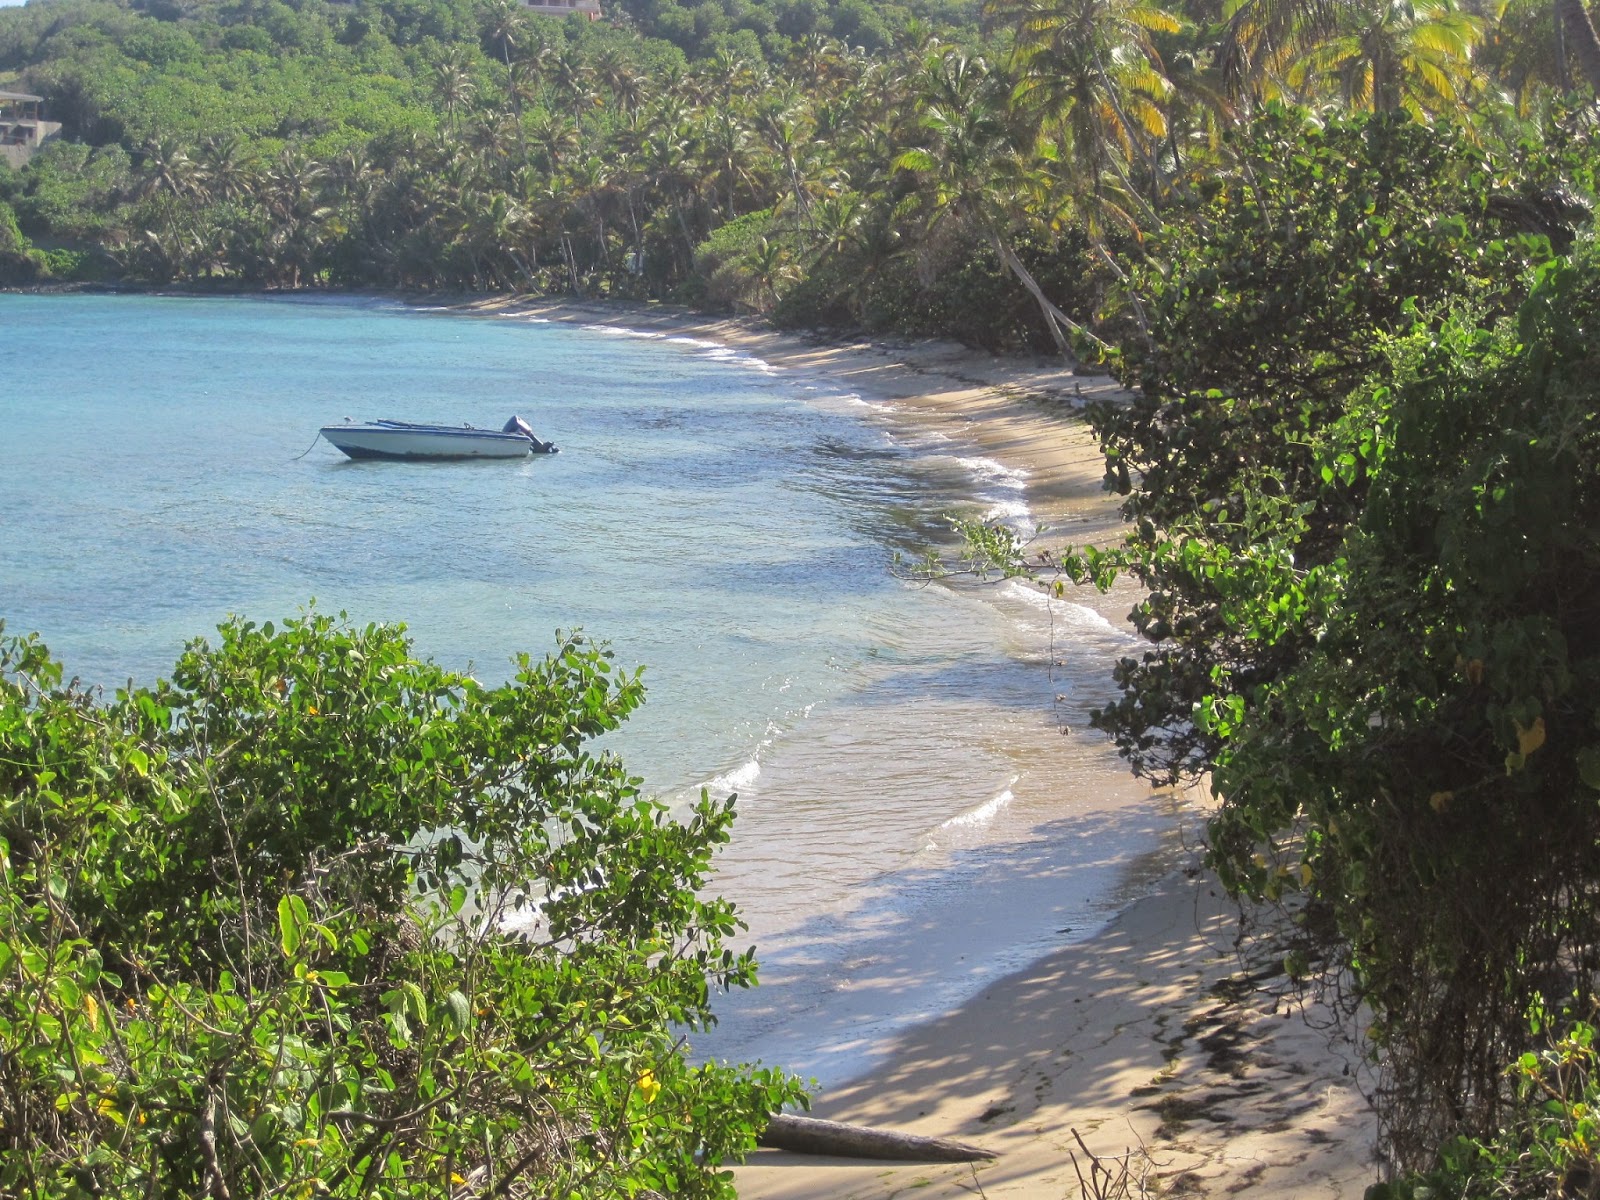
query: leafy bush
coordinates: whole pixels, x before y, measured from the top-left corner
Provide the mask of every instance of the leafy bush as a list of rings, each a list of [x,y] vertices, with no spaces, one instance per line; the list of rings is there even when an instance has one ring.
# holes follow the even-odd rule
[[[759,307],[758,277],[750,262],[766,244],[779,245],[793,241],[780,222],[769,209],[746,214],[720,226],[696,248],[694,260],[695,272],[705,281],[705,291],[698,299],[714,308],[730,309],[744,306]]]
[[[68,682],[35,637],[0,641],[0,1191],[15,1196],[729,1196],[719,1162],[746,1149],[770,1113],[799,1094],[776,1072],[689,1065],[680,1035],[709,1023],[711,989],[753,983],[754,961],[723,944],[741,927],[726,901],[699,899],[712,850],[727,839],[732,807],[703,800],[682,824],[645,797],[614,756],[584,748],[639,704],[641,686],[600,651],[569,637],[543,662],[519,657],[512,682],[493,688],[413,658],[400,627],[354,628],[315,614],[277,628],[235,621],[184,651],[171,680],[99,700]]]
[[[1153,646],[1118,667],[1124,696],[1094,719],[1146,773],[1161,779],[1208,771],[1219,806],[1209,826],[1210,858],[1230,890],[1273,901],[1296,893],[1328,978],[1353,982],[1342,996],[1366,1004],[1384,1149],[1402,1168],[1426,1167],[1459,1137],[1488,1138],[1515,1104],[1502,1066],[1530,1048],[1529,1007],[1592,992],[1600,975],[1600,803],[1600,632],[1593,600],[1600,587],[1600,364],[1591,332],[1600,316],[1600,257],[1585,239],[1565,259],[1497,214],[1495,196],[1528,196],[1514,172],[1489,191],[1481,149],[1386,117],[1311,125],[1283,111],[1242,137],[1256,162],[1164,238],[1182,252],[1148,284],[1154,350],[1137,363],[1143,390],[1128,407],[1099,411],[1111,482],[1126,492],[1133,527],[1124,547],[1070,556],[1061,564],[1078,580],[1129,570],[1149,589],[1133,620]],[[1025,570],[1016,545],[977,543],[977,562]]]
[[[1455,1135],[1484,1136],[1498,1126],[1507,1097],[1500,1066],[1527,1048],[1529,1006],[1589,992],[1600,969],[1600,923],[1592,899],[1600,885],[1600,709],[1600,649],[1592,599],[1600,585],[1600,365],[1588,331],[1600,313],[1600,261],[1590,251],[1543,268],[1516,324],[1484,329],[1469,313],[1417,338],[1407,377],[1352,402],[1350,431],[1365,429],[1371,451],[1329,453],[1320,464],[1334,487],[1359,463],[1370,474],[1367,501],[1335,557],[1297,569],[1279,542],[1216,572],[1240,627],[1262,633],[1302,619],[1315,637],[1292,668],[1243,697],[1222,689],[1195,717],[1212,734],[1229,725],[1213,779],[1225,806],[1212,827],[1214,856],[1233,884],[1258,895],[1303,885],[1328,906],[1343,944],[1337,960],[1351,968],[1373,1015],[1371,1035],[1384,1056],[1386,1132],[1397,1160],[1414,1166]],[[1303,846],[1278,840],[1290,829],[1303,833]]]
[[[14,211],[9,204],[0,200],[0,283],[28,283],[36,279],[40,268],[35,260],[35,254],[27,238],[20,231]]]
[[[1459,132],[1417,125],[1402,114],[1334,117],[1320,124],[1301,111],[1274,108],[1234,141],[1241,170],[1206,187],[1209,198],[1170,218],[1156,259],[1136,271],[1137,288],[1147,294],[1153,349],[1130,353],[1123,370],[1139,391],[1129,406],[1102,406],[1091,416],[1107,452],[1107,483],[1126,497],[1124,511],[1137,525],[1137,573],[1152,595],[1134,611],[1135,626],[1160,648],[1123,664],[1118,677],[1125,696],[1099,719],[1139,768],[1166,782],[1208,769],[1225,733],[1192,720],[1197,705],[1218,694],[1243,696],[1298,659],[1315,638],[1314,611],[1293,604],[1272,624],[1249,628],[1226,594],[1240,585],[1226,565],[1242,555],[1263,581],[1329,561],[1364,502],[1373,438],[1347,413],[1353,394],[1393,382],[1390,349],[1396,337],[1429,334],[1454,306],[1470,305],[1485,322],[1512,314],[1525,294],[1526,266],[1549,257],[1546,240],[1520,237],[1492,212],[1484,152]],[[1342,465],[1325,480],[1322,469],[1330,457]]]
[[[1367,1189],[1366,1200],[1539,1200],[1550,1196],[1591,1196],[1600,1180],[1600,1055],[1595,1046],[1595,1025],[1586,1021],[1567,1021],[1564,1031],[1552,1036],[1544,1049],[1524,1052],[1505,1074],[1515,1090],[1516,1104],[1505,1127],[1484,1142],[1458,1137],[1443,1147],[1436,1167]]]

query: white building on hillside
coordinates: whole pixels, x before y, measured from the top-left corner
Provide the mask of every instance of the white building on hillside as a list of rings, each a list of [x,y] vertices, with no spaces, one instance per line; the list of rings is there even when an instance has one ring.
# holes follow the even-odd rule
[[[0,91],[0,159],[6,162],[14,169],[19,169],[26,164],[40,144],[60,130],[62,124],[41,119],[43,98],[29,94]]]
[[[599,20],[602,15],[599,0],[521,0],[522,6],[527,10],[536,14],[564,17],[576,13],[584,16],[591,21]]]

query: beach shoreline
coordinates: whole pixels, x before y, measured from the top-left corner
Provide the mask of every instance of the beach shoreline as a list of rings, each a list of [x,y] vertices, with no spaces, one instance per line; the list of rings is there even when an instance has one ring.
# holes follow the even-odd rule
[[[740,1196],[759,1200],[890,1197],[911,1189],[928,1198],[981,1195],[1045,1199],[1075,1194],[1091,1167],[1084,1148],[1160,1194],[1355,1198],[1375,1179],[1373,1118],[1356,1082],[1361,1078],[1358,1049],[1339,1037],[1330,1011],[1296,999],[1272,961],[1271,940],[1240,941],[1240,914],[1188,850],[1181,866],[1128,890],[1135,897],[1092,936],[1063,946],[987,987],[957,1009],[902,1030],[867,1071],[817,1094],[813,1112],[829,1119],[976,1142],[1000,1153],[994,1162],[979,1167],[848,1163],[761,1150],[734,1173]],[[722,318],[656,305],[506,297],[456,306],[462,311],[608,328],[716,343],[857,396],[899,419],[942,430],[1025,477],[1025,494],[1051,545],[1113,542],[1122,524],[1114,499],[1105,492],[1099,447],[1081,415],[1084,403],[1126,395],[1106,376],[1077,374],[1057,362],[1001,358],[951,343],[827,340],[768,328],[752,318]]]
[[[1081,542],[1113,539],[1122,521],[1104,487],[1103,462],[1096,439],[1081,416],[1085,403],[1128,395],[1110,376],[1075,372],[1057,360],[998,356],[948,341],[873,341],[776,330],[754,318],[713,316],[663,305],[546,298],[505,297],[470,301],[453,307],[467,313],[504,315],[702,340],[740,351],[782,370],[797,372],[887,409],[899,417],[946,429],[1006,466],[1025,473],[1029,501],[1057,536]]]
[[[972,1165],[860,1162],[760,1150],[734,1172],[741,1198],[765,1200],[884,1200],[908,1192],[942,1200],[979,1196],[1050,1200],[1079,1196],[1234,1196],[1357,1200],[1379,1175],[1373,1152],[1376,1129],[1361,1087],[1360,1051],[1340,1033],[1326,1007],[1302,999],[1283,974],[1270,937],[1240,939],[1240,912],[1197,864],[1167,874],[1092,939],[1062,948],[987,989],[959,1009],[898,1038],[887,1065],[817,1098],[812,1113],[827,1119],[976,1144],[997,1154],[993,1161]],[[1102,1191],[1080,1189],[1094,1170],[1099,1159]]]

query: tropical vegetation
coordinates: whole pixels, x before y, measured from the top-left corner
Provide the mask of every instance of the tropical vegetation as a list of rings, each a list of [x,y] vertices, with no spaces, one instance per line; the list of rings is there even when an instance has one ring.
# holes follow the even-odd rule
[[[732,806],[704,800],[680,822],[643,795],[614,755],[587,747],[640,703],[640,683],[596,647],[569,637],[542,661],[521,657],[510,682],[493,688],[413,658],[400,627],[356,627],[313,613],[276,628],[235,621],[187,648],[168,680],[102,698],[70,682],[35,637],[0,640],[0,1190],[10,1197],[731,1196],[723,1161],[748,1149],[771,1113],[801,1096],[779,1072],[691,1064],[684,1039],[709,1021],[713,993],[754,981],[753,959],[726,944],[741,926],[727,902],[700,897],[712,851],[727,839]]]
[[[1292,970],[1336,984],[1364,1016],[1389,1160],[1438,1194],[1545,1194],[1590,1170],[1593,1008],[1600,961],[1600,736],[1595,362],[1600,276],[1593,235],[1600,44],[1582,1],[1346,0],[990,0],[981,7],[830,0],[625,0],[598,23],[540,17],[504,0],[360,0],[344,2],[37,0],[0,14],[0,77],[45,97],[64,131],[19,172],[0,172],[0,273],[13,282],[563,293],[761,311],[782,325],[956,336],[978,346],[1031,350],[1115,371],[1133,397],[1089,413],[1130,526],[1121,543],[1045,553],[992,528],[974,537],[983,565],[1102,583],[1129,573],[1146,589],[1132,620],[1150,646],[1117,666],[1119,697],[1095,718],[1140,772],[1164,783],[1207,777],[1217,798],[1208,850],[1236,892],[1291,903],[1307,940]],[[453,809],[384,830],[391,840],[471,821]],[[739,1093],[723,1149],[736,1147],[750,1093]],[[48,875],[27,901],[52,911]],[[280,894],[311,898],[292,872]]]

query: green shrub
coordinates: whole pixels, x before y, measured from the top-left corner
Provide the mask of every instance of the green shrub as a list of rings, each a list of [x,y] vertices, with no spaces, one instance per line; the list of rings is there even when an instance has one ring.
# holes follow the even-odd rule
[[[401,627],[350,627],[316,614],[276,628],[232,621],[216,644],[192,643],[168,681],[101,700],[69,683],[36,638],[0,640],[0,1193],[26,1197],[731,1195],[719,1163],[749,1147],[768,1113],[799,1095],[777,1072],[690,1065],[680,1035],[708,1024],[712,989],[753,983],[754,962],[723,945],[741,926],[726,901],[700,899],[712,850],[727,839],[732,807],[702,800],[682,823],[645,797],[614,756],[585,748],[640,703],[639,679],[614,669],[607,654],[570,637],[539,663],[520,656],[511,682],[494,688],[413,658]]]
[[[20,231],[14,211],[9,204],[0,200],[0,284],[23,284],[33,282],[39,277],[40,268],[30,242]]]
[[[760,275],[752,266],[765,245],[786,246],[793,240],[784,225],[767,209],[741,216],[717,228],[696,248],[694,260],[695,273],[704,281],[704,289],[697,299],[714,308],[760,307],[761,297]]]
[[[1431,1171],[1411,1175],[1368,1189],[1365,1200],[1475,1200],[1492,1198],[1537,1200],[1554,1196],[1591,1196],[1600,1180],[1600,1055],[1595,1048],[1596,1027],[1587,1021],[1568,1021],[1563,1032],[1552,1037],[1544,1050],[1524,1052],[1505,1074],[1515,1089],[1516,1105],[1500,1133],[1482,1142],[1459,1137],[1440,1150],[1438,1165]]]

